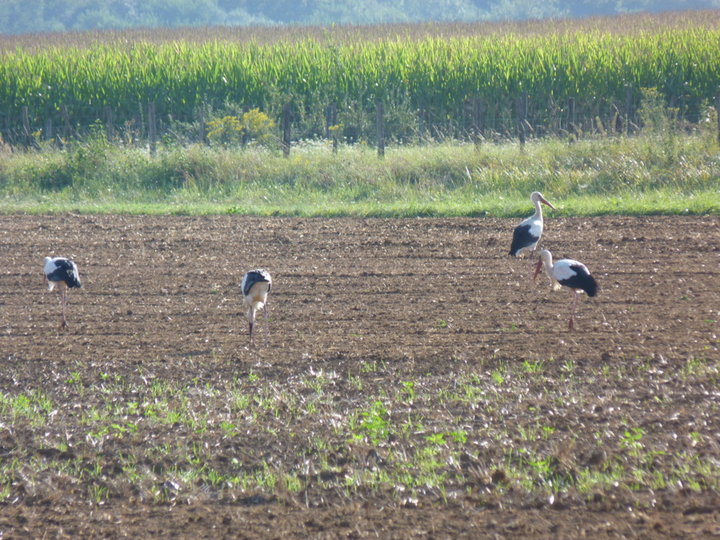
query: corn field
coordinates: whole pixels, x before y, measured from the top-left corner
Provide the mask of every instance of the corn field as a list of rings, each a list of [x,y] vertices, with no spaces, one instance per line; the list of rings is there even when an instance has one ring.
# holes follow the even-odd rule
[[[325,137],[333,130],[350,141],[375,138],[374,111],[378,102],[384,105],[387,138],[401,141],[423,136],[484,137],[515,137],[521,128],[536,136],[633,129],[643,88],[655,88],[680,119],[696,122],[707,104],[714,104],[720,84],[720,29],[704,26],[688,26],[622,34],[601,30],[447,36],[341,41],[323,36],[269,43],[227,40],[101,43],[84,46],[53,46],[36,49],[5,49],[0,55],[0,133],[6,142],[80,135],[98,126],[112,125],[118,137],[137,138],[146,133],[147,104],[152,103],[161,136],[169,138],[191,132],[198,136],[211,116],[260,109],[281,126],[283,105],[290,104],[293,139]]]

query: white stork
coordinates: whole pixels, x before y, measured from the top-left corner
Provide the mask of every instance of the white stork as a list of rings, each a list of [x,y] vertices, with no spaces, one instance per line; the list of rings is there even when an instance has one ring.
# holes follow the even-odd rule
[[[530,261],[532,261],[534,253],[543,231],[543,218],[542,214],[541,203],[545,204],[554,209],[556,208],[546,200],[540,192],[533,192],[530,198],[535,207],[535,213],[531,216],[524,220],[514,229],[512,242],[509,254],[513,256],[518,256],[526,251],[530,251]]]
[[[77,266],[72,260],[61,257],[44,257],[44,275],[48,285],[48,290],[52,291],[57,284],[61,304],[62,318],[61,328],[65,328],[68,326],[65,313],[67,293],[67,288],[77,288],[82,287]]]
[[[552,255],[550,251],[544,249],[539,252],[540,260],[536,265],[533,279],[536,279],[543,265],[546,273],[552,282],[553,286],[553,290],[558,290],[563,286],[568,288],[572,291],[573,299],[570,317],[568,327],[571,332],[574,328],[574,318],[579,292],[585,292],[589,297],[594,297],[597,293],[599,289],[598,284],[586,266],[582,263],[578,261],[570,259],[561,259],[553,263]]]
[[[250,342],[253,343],[253,329],[257,311],[263,309],[266,321],[266,340],[268,331],[267,322],[267,311],[266,306],[268,293],[270,292],[272,285],[272,280],[270,275],[265,269],[257,269],[247,272],[244,276],[241,285],[244,303],[247,308],[247,317],[249,324],[249,330]]]

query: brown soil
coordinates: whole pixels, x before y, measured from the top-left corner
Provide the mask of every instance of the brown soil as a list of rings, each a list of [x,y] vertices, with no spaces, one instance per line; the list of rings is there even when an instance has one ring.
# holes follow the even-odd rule
[[[529,262],[506,256],[515,219],[300,219],[217,217],[80,216],[0,216],[0,392],[11,394],[41,389],[61,402],[60,388],[70,373],[119,375],[127,382],[152,377],[189,385],[198,379],[218,385],[252,372],[282,388],[312,369],[337,372],[342,380],[370,360],[383,367],[366,381],[365,393],[413,379],[438,390],[466,372],[489,374],[498,366],[544,361],[558,381],[551,393],[574,383],[562,366],[574,365],[581,404],[552,419],[554,425],[583,443],[583,435],[637,424],[670,454],[689,450],[690,433],[702,433],[700,458],[720,468],[720,396],[717,385],[720,308],[720,218],[679,217],[548,219],[543,244],[557,257],[571,257],[586,263],[602,287],[596,299],[580,298],[575,333],[566,331],[571,297],[567,291],[552,292],[546,279],[531,283]],[[408,504],[391,495],[359,493],[349,498],[315,489],[298,496],[263,495],[166,503],[116,495],[100,506],[74,494],[81,488],[54,480],[55,495],[21,492],[0,504],[0,537],[314,537],[449,538],[495,536],[544,537],[674,537],[720,535],[720,498],[715,485],[636,492],[605,490],[594,499],[578,495],[561,501],[540,501],[507,491],[504,496],[479,497],[481,490],[461,489],[450,499],[430,495]],[[237,288],[244,271],[261,266],[273,273],[269,342],[263,347],[266,325],[259,320],[258,347],[249,347]],[[70,291],[69,330],[60,331],[57,295],[45,292],[41,270],[44,255],[68,255],[78,262],[85,288]],[[11,445],[36,440],[30,428],[21,428],[5,413],[0,416],[0,465],[21,457]],[[244,451],[273,455],[276,443],[266,437],[250,440]],[[599,366],[625,370],[626,378],[608,383],[596,377]],[[707,377],[680,377],[692,359],[707,367]],[[508,425],[531,421],[527,406],[507,414]],[[279,442],[276,458],[292,460],[292,446]],[[353,401],[355,389],[346,383],[336,399]],[[470,430],[483,412],[468,411]],[[84,395],[81,400],[103,400],[101,395]],[[122,453],[121,441],[112,450]]]

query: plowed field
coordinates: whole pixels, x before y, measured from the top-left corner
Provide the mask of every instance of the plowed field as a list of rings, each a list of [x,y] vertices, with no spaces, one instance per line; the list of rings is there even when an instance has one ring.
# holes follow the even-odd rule
[[[575,333],[566,330],[571,298],[567,290],[552,292],[545,276],[532,283],[530,263],[506,256],[516,219],[270,219],[236,217],[0,216],[0,538],[30,537],[427,537],[532,536],[556,537],[720,536],[720,219],[689,217],[546,219],[543,247],[586,263],[600,284],[599,296],[579,300]],[[259,318],[256,346],[250,346],[238,289],[243,273],[256,267],[269,269],[274,281],[268,307],[269,321]],[[45,290],[41,264],[45,255],[71,256],[78,264],[84,287],[69,293],[68,330],[61,330],[58,296]]]

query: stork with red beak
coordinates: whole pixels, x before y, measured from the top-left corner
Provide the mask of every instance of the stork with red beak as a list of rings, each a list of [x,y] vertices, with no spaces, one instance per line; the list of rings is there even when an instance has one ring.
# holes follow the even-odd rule
[[[543,231],[543,220],[541,203],[555,209],[553,205],[545,199],[540,192],[533,192],[530,198],[535,208],[535,213],[531,216],[524,220],[514,229],[512,242],[509,254],[513,256],[519,256],[526,251],[530,251],[530,261],[533,261],[533,256]]]
[[[581,292],[585,292],[589,297],[593,297],[597,294],[599,287],[596,281],[586,266],[581,262],[571,259],[561,259],[553,263],[552,253],[544,249],[539,252],[540,259],[536,265],[533,279],[536,279],[541,269],[544,267],[546,273],[552,282],[553,286],[553,290],[558,290],[562,287],[568,288],[572,291],[573,297],[570,317],[568,327],[570,331],[574,330],[574,318],[577,305],[577,300],[578,296]]]

